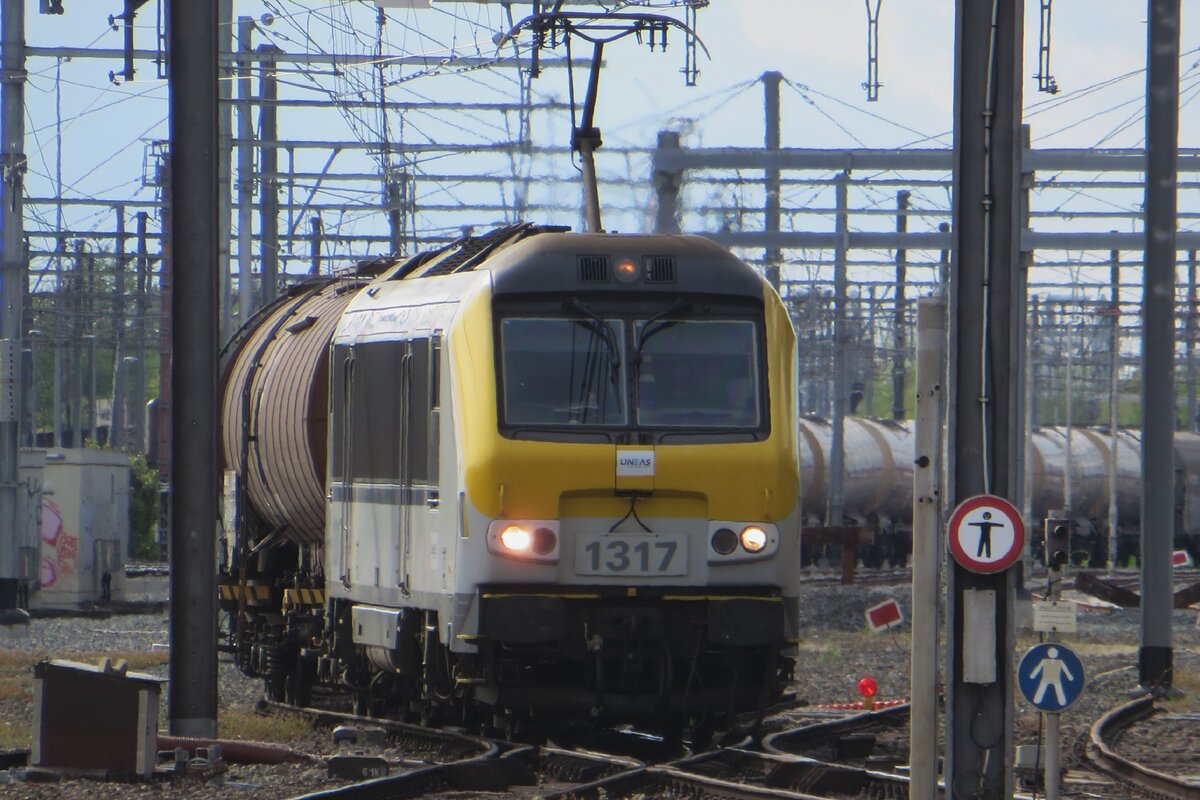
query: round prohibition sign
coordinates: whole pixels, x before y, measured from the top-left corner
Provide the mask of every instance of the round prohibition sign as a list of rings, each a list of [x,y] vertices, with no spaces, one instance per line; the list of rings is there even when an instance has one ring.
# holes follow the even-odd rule
[[[948,523],[949,546],[954,559],[967,570],[989,574],[1003,571],[1018,561],[1024,548],[1026,535],[1024,523],[1018,510],[1006,499],[991,495],[978,495],[963,501],[954,511]]]

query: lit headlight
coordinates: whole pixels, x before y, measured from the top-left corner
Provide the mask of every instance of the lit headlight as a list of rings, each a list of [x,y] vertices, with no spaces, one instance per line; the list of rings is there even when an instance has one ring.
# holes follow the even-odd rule
[[[743,521],[733,521],[711,520],[709,524],[709,544],[707,559],[710,564],[719,565],[736,564],[769,559],[777,554],[781,545],[778,527],[770,523],[750,523]]]
[[[517,525],[510,525],[502,530],[499,535],[499,539],[504,548],[514,553],[525,553],[530,551],[533,540],[531,532]]]
[[[545,562],[554,562],[558,560],[558,538],[556,521],[496,521],[490,524],[487,540],[488,549],[494,554],[516,559]]]
[[[769,538],[765,530],[758,526],[747,526],[741,533],[740,540],[743,548],[750,553],[756,553],[760,552],[767,546]]]

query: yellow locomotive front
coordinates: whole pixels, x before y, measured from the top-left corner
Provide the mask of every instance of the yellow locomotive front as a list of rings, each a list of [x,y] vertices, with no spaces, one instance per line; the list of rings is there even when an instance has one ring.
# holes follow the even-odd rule
[[[785,309],[767,283],[748,266],[709,240],[685,236],[629,236],[547,233],[506,248],[482,265],[492,280],[462,303],[448,336],[462,511],[455,563],[451,649],[465,653],[476,700],[499,707],[582,714],[603,720],[659,717],[702,719],[756,707],[777,692],[792,663],[786,656],[796,631],[799,542],[794,333]]]

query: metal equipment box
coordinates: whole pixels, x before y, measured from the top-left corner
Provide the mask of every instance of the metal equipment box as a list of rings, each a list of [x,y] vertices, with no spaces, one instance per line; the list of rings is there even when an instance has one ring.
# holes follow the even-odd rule
[[[100,601],[124,601],[125,579],[124,567],[129,538],[129,459],[125,453],[91,448],[47,450],[44,469],[39,588],[31,600],[31,608],[69,608]]]
[[[126,672],[122,667],[115,670],[106,658],[105,663],[95,666],[62,660],[39,662],[34,668],[34,707],[31,767],[100,771],[112,776],[150,778],[154,771],[156,759],[160,679],[144,674]]]

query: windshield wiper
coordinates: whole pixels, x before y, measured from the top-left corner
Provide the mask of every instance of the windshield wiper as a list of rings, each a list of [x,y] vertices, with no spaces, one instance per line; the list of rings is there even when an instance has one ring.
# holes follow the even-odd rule
[[[620,385],[620,354],[618,342],[608,322],[593,311],[576,297],[571,297],[565,304],[567,308],[578,312],[589,318],[598,329],[610,352],[610,381],[612,386],[619,391]]]
[[[642,358],[642,351],[646,343],[652,336],[665,330],[674,325],[682,322],[683,320],[663,320],[664,317],[691,309],[692,304],[679,297],[675,302],[665,309],[649,317],[642,326],[642,332],[639,338],[636,350],[632,361],[635,369],[640,365]],[[662,324],[655,328],[651,327],[660,320]]]
[[[577,298],[573,297],[566,302],[567,307],[584,315],[594,322],[609,348],[611,365],[615,372],[618,368],[620,363],[619,348],[614,334],[608,322],[593,311]]]

